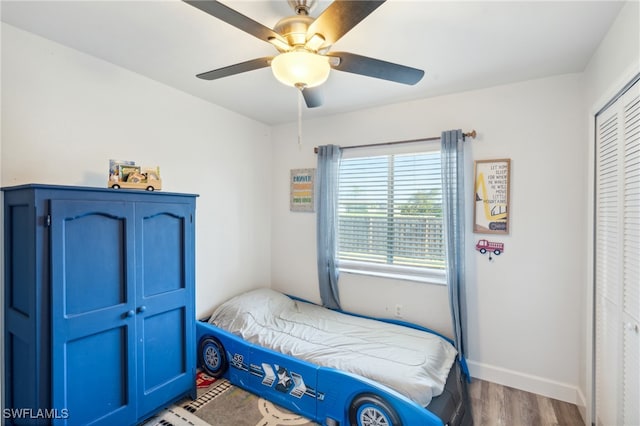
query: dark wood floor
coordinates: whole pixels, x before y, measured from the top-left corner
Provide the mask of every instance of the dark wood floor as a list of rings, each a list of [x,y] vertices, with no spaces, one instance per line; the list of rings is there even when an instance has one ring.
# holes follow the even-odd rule
[[[469,389],[471,398],[474,422],[474,426],[585,426],[578,409],[575,405],[489,382],[477,379],[473,379]]]

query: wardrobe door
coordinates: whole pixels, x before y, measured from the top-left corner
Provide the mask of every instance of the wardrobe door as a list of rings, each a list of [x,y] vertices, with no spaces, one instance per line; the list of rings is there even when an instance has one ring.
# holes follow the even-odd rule
[[[636,82],[613,104],[596,117],[596,148],[595,245],[595,415],[596,425],[640,425],[640,419],[640,296],[640,83]]]
[[[136,418],[135,391],[135,303],[134,270],[133,266],[134,233],[133,208],[132,203],[70,200],[50,200],[51,231],[51,250],[52,390],[52,407],[68,409],[68,419],[61,419],[60,424],[79,425],[122,425],[134,423]]]
[[[136,233],[137,297],[136,308],[139,385],[139,415],[144,416],[179,395],[183,395],[194,388],[195,366],[194,259],[194,204],[136,203]]]

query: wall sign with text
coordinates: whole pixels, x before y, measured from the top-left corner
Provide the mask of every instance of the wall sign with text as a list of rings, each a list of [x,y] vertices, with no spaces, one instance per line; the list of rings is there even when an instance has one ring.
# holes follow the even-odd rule
[[[474,207],[474,226],[473,231],[477,233],[509,234],[509,191],[510,169],[510,159],[497,159],[495,160],[481,160],[475,161]]]
[[[290,172],[290,211],[310,212],[314,212],[314,184],[316,172],[316,169],[292,169]]]

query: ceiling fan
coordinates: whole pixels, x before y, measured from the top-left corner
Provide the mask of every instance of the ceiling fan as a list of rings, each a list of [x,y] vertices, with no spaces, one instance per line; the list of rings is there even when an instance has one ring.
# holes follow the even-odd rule
[[[200,79],[213,80],[270,66],[276,78],[284,84],[301,89],[307,107],[312,108],[322,105],[322,92],[319,86],[327,80],[331,69],[412,85],[420,81],[424,74],[422,70],[347,52],[330,52],[331,46],[382,4],[386,0],[337,0],[332,3],[315,19],[308,15],[318,0],[287,0],[297,14],[281,19],[272,30],[216,0],[182,0],[187,3],[274,46],[279,51],[277,55],[258,58],[206,72],[196,75]]]

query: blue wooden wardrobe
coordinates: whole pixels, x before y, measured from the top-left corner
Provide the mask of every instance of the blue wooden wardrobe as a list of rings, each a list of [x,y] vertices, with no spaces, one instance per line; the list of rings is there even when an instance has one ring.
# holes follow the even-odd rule
[[[171,402],[188,395],[195,396],[195,314],[194,310],[195,250],[195,195],[31,184],[4,188],[4,304],[5,392],[6,408],[12,410],[7,424],[111,425],[133,425],[150,416]]]

